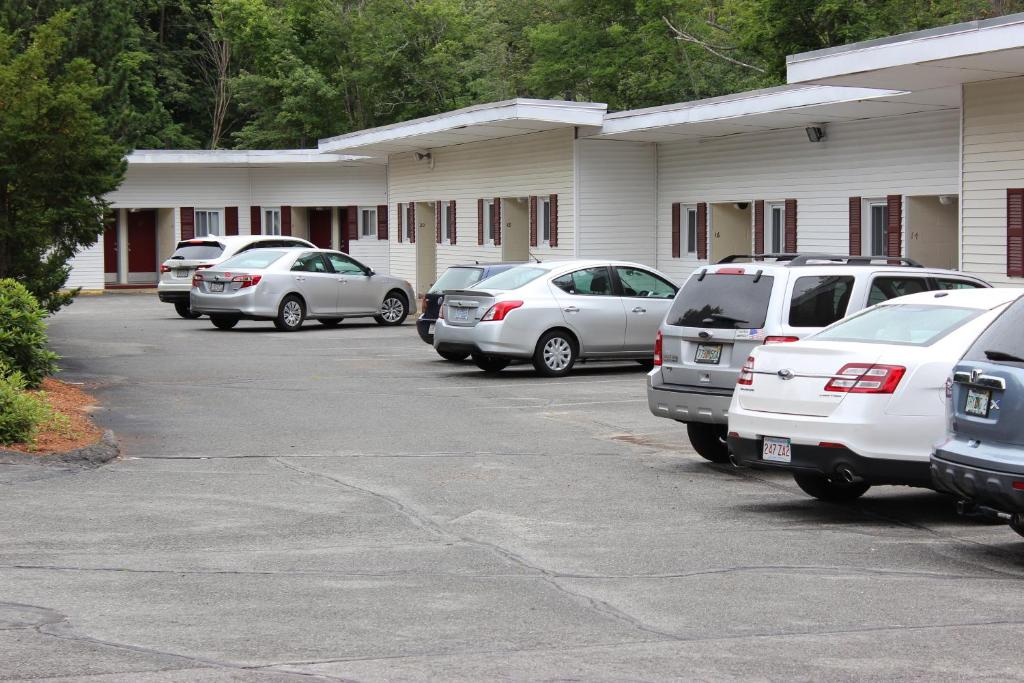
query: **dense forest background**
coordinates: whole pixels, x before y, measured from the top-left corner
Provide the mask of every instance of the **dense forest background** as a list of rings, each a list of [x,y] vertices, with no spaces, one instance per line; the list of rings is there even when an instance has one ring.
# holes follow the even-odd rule
[[[14,53],[29,43],[34,29],[67,11],[65,58],[80,57],[92,63],[103,94],[95,102],[113,140],[124,148],[277,148],[314,146],[318,138],[436,113],[470,104],[518,96],[598,101],[618,110],[708,97],[785,82],[785,55],[881,36],[1024,10],[1024,0],[0,0],[0,33]]]

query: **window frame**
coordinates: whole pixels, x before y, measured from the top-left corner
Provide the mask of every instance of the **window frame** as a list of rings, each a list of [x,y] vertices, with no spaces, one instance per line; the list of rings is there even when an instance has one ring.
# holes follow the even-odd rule
[[[850,307],[854,300],[853,296],[858,287],[856,275],[845,273],[841,274],[800,274],[792,279],[787,288],[787,299],[784,312],[784,319],[786,323],[786,327],[799,330],[822,329],[842,319],[850,314]],[[834,278],[838,281],[845,281],[849,288],[846,293],[846,304],[839,317],[824,325],[796,325],[793,320],[794,308],[794,297],[800,280],[809,279],[819,279]]]
[[[550,246],[551,228],[551,205],[550,196],[538,198],[537,216],[538,226],[538,244],[544,246]]]
[[[495,234],[494,213],[494,199],[484,199],[484,218],[485,240],[485,245],[490,246],[496,246],[494,239]]]
[[[262,234],[267,235],[282,236],[281,227],[282,229],[281,221],[282,213],[280,207],[263,207],[262,212]],[[276,217],[276,221],[271,219]]]
[[[887,257],[888,245],[887,241],[888,221],[888,202],[883,198],[869,198],[863,200],[862,215],[867,215],[867,220],[862,222],[862,255],[877,257]],[[881,239],[881,253],[875,253],[874,234],[874,217],[876,208],[880,208],[882,212]]]
[[[686,246],[685,253],[690,254],[697,254],[697,209],[696,205],[685,205],[683,209],[685,220],[685,234]]]
[[[377,206],[359,206],[357,209],[358,213],[359,227],[359,240],[378,239],[377,232]],[[366,215],[372,213],[372,220],[365,222]]]
[[[223,236],[222,232],[224,225],[224,214],[225,212],[223,208],[196,208],[194,211],[193,226],[195,238],[204,238],[212,236],[217,237]],[[219,232],[210,233],[209,228],[209,215],[217,215],[218,228]],[[206,232],[200,233],[200,215],[206,218],[206,223],[204,227]]]
[[[766,202],[765,249],[765,253],[784,253],[785,245],[785,203],[780,201],[775,201],[771,202]],[[776,225],[776,217],[778,217],[778,221]]]
[[[441,222],[440,228],[441,240],[441,245],[452,245],[450,232],[451,228],[449,224],[449,213],[450,201],[439,201]]]

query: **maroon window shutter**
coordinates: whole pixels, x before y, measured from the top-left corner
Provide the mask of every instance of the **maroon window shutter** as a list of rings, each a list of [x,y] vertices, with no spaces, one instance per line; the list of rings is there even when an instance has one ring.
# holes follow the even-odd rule
[[[195,238],[195,216],[193,207],[183,207],[179,208],[180,216],[181,239],[183,240]]]
[[[529,244],[532,248],[538,246],[538,198],[535,196],[530,196],[529,201]]]
[[[494,231],[494,246],[500,246],[502,242],[502,227],[501,222],[502,218],[501,211],[501,198],[494,198],[492,208]]]
[[[225,235],[231,236],[238,235],[238,207],[225,207]]]
[[[260,206],[250,206],[250,234],[254,235],[258,235],[262,232],[261,227],[262,223],[261,219],[262,215]]]
[[[407,209],[408,233],[410,243],[415,243],[417,234],[416,217],[416,205],[414,202],[410,202]]]
[[[753,207],[754,211],[753,217],[754,233],[754,254],[765,254],[765,204],[764,200],[755,200]]]
[[[558,194],[552,194],[549,196],[550,208],[550,230],[549,247],[558,247]]]
[[[485,199],[477,199],[478,217],[478,245],[484,245],[484,215]]]
[[[862,197],[849,197],[849,255],[854,256],[859,256],[862,252]]]
[[[696,216],[697,259],[702,260],[707,260],[707,204],[703,202],[697,203]]]
[[[388,211],[388,205],[378,205],[376,209],[377,217],[377,236],[378,240],[386,240],[389,238]]]
[[[1024,277],[1024,188],[1007,189],[1007,275],[1011,277]]]
[[[786,199],[784,205],[784,248],[787,253],[796,253],[798,248],[797,229],[797,199]]]
[[[448,223],[451,235],[450,242],[454,246],[457,242],[456,206],[456,200],[450,200],[447,207],[448,215]]]
[[[280,206],[281,220],[281,234],[284,236],[289,236],[292,234],[291,215],[291,206]]]
[[[396,215],[398,236],[397,241],[400,243],[404,241],[405,217],[403,213],[403,203],[396,203]]]
[[[679,202],[671,203],[671,254],[672,258],[681,258],[681,205]]]
[[[359,211],[358,206],[347,206],[345,209],[345,228],[349,243],[353,240],[358,240],[359,236]]]
[[[898,257],[902,256],[902,195],[889,195],[886,197],[887,207],[887,256],[894,257]]]
[[[442,243],[442,201],[435,201],[435,240],[438,245]]]

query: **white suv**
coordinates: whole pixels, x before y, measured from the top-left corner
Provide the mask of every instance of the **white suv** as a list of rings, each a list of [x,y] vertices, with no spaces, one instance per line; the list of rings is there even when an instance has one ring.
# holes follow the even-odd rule
[[[726,438],[729,407],[739,372],[754,346],[795,341],[814,333],[849,314],[890,299],[923,291],[991,287],[987,282],[955,271],[925,268],[907,258],[838,256],[821,254],[769,254],[761,256],[732,256],[696,270],[682,287],[660,328],[656,342],[655,367],[648,375],[647,388],[649,408],[654,415],[686,423],[689,439],[698,454],[713,462],[728,462],[729,454]]]
[[[210,235],[205,237],[183,240],[178,243],[172,256],[160,266],[160,278],[157,289],[160,301],[174,304],[176,311],[181,317],[191,319],[201,317],[190,310],[190,294],[192,278],[196,270],[209,268],[241,252],[259,248],[282,248],[305,247],[316,248],[310,241],[295,237],[267,235],[221,236]]]

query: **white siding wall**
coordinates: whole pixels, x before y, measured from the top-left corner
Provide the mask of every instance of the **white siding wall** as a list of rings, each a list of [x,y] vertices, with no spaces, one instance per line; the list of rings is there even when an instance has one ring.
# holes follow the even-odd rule
[[[848,253],[848,197],[882,197],[887,194],[924,195],[958,194],[958,163],[959,111],[942,111],[896,117],[829,124],[825,141],[810,144],[803,128],[781,131],[658,145],[658,268],[680,280],[686,277],[700,262],[685,255],[685,216],[683,227],[684,254],[682,259],[671,259],[671,203],[774,201],[790,198],[798,199],[798,250]]]
[[[995,283],[1023,286],[1021,278],[1009,278],[1006,274],[1006,189],[1024,187],[1024,116],[1021,111],[1024,100],[1024,77],[965,85],[964,93],[962,233],[962,268]]]
[[[407,242],[397,243],[396,203],[406,206],[409,202],[456,201],[457,245],[437,245],[437,273],[441,273],[449,266],[464,262],[501,260],[501,248],[477,244],[477,199],[486,198],[558,194],[558,226],[559,246],[554,249],[539,247],[530,250],[542,260],[574,257],[573,167],[573,129],[560,129],[498,140],[470,143],[432,150],[435,168],[431,169],[425,161],[417,161],[412,153],[390,156],[388,173],[390,205],[391,273],[415,283],[416,270],[415,247]],[[416,238],[435,239],[433,234],[420,236]]]
[[[71,263],[72,269],[66,285],[69,289],[79,287],[85,290],[102,290],[104,286],[104,250],[103,235],[101,234],[96,244],[82,249],[72,258]]]
[[[581,139],[577,141],[579,230],[577,255],[581,258],[604,258],[634,261],[654,266],[656,262],[656,151],[654,144],[603,140]]]

